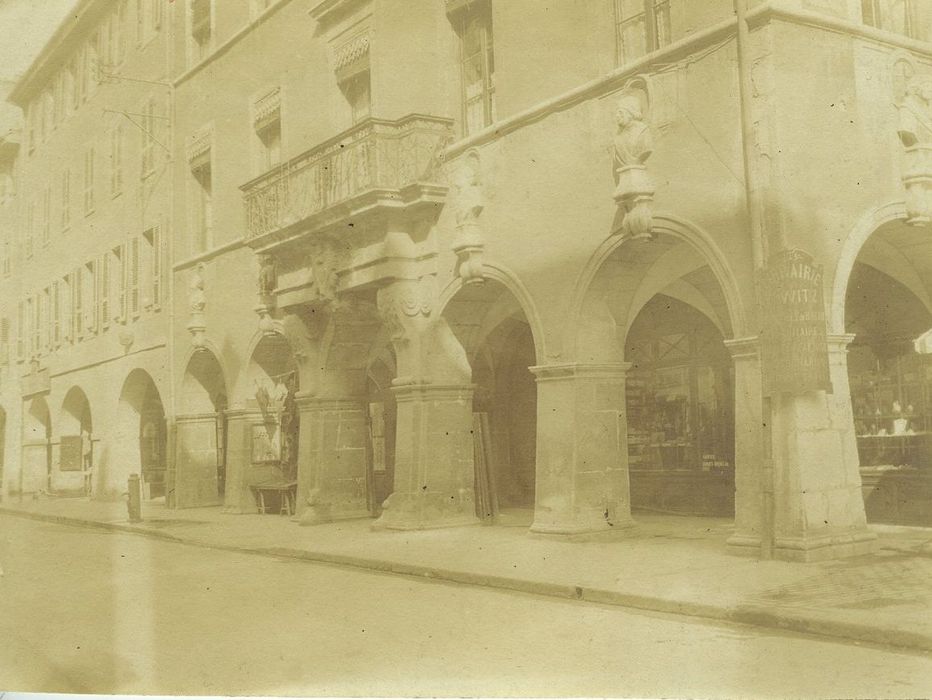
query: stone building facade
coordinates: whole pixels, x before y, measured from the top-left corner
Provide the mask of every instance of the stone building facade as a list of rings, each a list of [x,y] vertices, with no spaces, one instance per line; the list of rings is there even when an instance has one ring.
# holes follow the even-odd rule
[[[909,491],[916,514],[928,513],[932,459],[932,369],[920,338],[932,325],[932,244],[928,229],[932,131],[932,13],[917,1],[793,0],[753,2],[737,21],[733,0],[585,0],[553,3],[445,0],[290,0],[243,2],[128,3],[122,21],[152,17],[151,39],[89,97],[138,137],[153,131],[125,121],[132,112],[166,126],[154,171],[134,172],[131,193],[83,221],[81,245],[100,238],[89,259],[139,246],[139,284],[150,300],[92,336],[39,344],[13,365],[23,387],[7,414],[35,417],[40,398],[53,418],[75,413],[67,395],[79,386],[92,410],[102,495],[133,470],[165,471],[148,493],[176,507],[220,505],[233,514],[275,509],[306,525],[367,516],[385,530],[524,523],[532,533],[565,536],[624,530],[634,523],[631,508],[735,516],[731,550],[804,560],[859,553],[872,545],[866,517],[893,518],[882,503]],[[28,318],[29,299],[73,273],[58,255],[26,257],[30,216],[63,152],[85,148],[86,137],[71,149],[19,150],[17,277]],[[51,60],[107,22],[88,1],[86,30],[73,27],[52,42],[12,95],[26,110],[27,146],[42,96],[57,89]],[[22,429],[22,490],[37,489],[39,428]],[[166,417],[155,444],[145,432],[156,394]],[[98,112],[80,133],[110,143]],[[56,479],[56,437],[74,428],[43,433]],[[16,492],[16,471],[5,469],[5,492]],[[146,249],[156,225],[161,255]]]

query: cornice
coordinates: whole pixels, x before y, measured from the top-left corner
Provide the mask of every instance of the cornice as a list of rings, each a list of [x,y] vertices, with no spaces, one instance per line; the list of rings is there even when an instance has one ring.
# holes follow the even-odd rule
[[[638,74],[649,72],[652,66],[668,64],[735,35],[737,30],[737,19],[728,19],[696,32],[653,53],[613,70],[607,74],[492,124],[476,133],[451,144],[445,151],[445,159],[455,158],[470,149],[481,146],[535,123],[552,114],[591,100],[605,96],[620,88],[626,81]],[[758,28],[775,20],[814,27],[833,32],[842,33],[888,46],[895,49],[904,49],[932,58],[932,42],[924,42],[849,20],[791,7],[776,0],[769,0],[748,11],[747,18],[752,28]]]

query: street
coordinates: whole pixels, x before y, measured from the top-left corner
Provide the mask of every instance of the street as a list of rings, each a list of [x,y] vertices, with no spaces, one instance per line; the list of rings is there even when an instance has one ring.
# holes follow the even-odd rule
[[[531,596],[182,545],[151,538],[0,516],[0,558],[5,574],[0,580],[0,689],[79,693],[325,695],[563,695],[665,697],[929,697],[932,693],[932,661],[928,657],[769,631]]]

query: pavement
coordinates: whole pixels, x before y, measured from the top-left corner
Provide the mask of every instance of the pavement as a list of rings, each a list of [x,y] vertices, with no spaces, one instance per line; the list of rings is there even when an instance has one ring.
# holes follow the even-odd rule
[[[774,628],[926,653],[932,652],[932,529],[874,525],[879,541],[873,554],[827,562],[805,563],[760,560],[726,554],[725,543],[732,526],[731,520],[636,513],[637,525],[620,536],[577,541],[530,536],[519,517],[514,526],[481,526],[410,532],[372,531],[370,520],[354,520],[302,528],[286,515],[226,514],[219,507],[172,510],[159,503],[144,503],[141,523],[130,523],[124,503],[48,497],[0,502],[0,513],[54,522],[135,533],[201,547],[293,559],[553,597]]]

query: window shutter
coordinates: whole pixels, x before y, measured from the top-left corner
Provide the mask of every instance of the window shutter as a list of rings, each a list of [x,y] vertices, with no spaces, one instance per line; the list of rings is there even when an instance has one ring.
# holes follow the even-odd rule
[[[129,283],[130,287],[130,300],[131,312],[134,316],[139,314],[139,237],[133,237],[130,241],[130,265],[129,269],[130,277]]]

